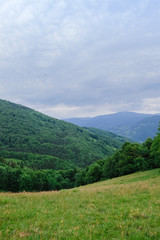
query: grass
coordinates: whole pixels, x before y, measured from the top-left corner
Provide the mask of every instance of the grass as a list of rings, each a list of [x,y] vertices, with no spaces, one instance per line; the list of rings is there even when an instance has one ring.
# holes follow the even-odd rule
[[[132,240],[160,240],[160,169],[150,171],[142,172],[97,183],[69,190],[63,190],[58,192],[22,193],[13,194],[11,193],[0,193],[0,239],[20,239],[65,240],[79,239],[86,240],[123,240],[127,239]]]

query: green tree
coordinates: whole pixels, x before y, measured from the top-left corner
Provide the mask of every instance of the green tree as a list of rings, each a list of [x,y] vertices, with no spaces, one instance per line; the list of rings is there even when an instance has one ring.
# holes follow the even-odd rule
[[[150,163],[150,168],[159,168],[160,166],[160,126],[159,124],[157,135],[154,139],[150,149],[150,154],[152,158],[152,161]]]
[[[2,190],[3,191],[7,191],[7,186],[8,176],[8,172],[6,167],[4,166],[0,166],[0,192]]]
[[[102,169],[99,164],[95,163],[96,164],[93,164],[90,166],[86,176],[86,179],[87,183],[92,183],[96,182],[100,180],[102,176]]]
[[[20,190],[19,186],[20,188],[20,181],[21,173],[22,173],[20,168],[10,168],[8,172],[8,178],[7,187],[8,191],[14,192],[18,192]]]
[[[24,171],[21,175],[20,180],[20,188],[19,186],[20,191],[33,191],[33,185],[31,175],[30,175],[25,172]]]
[[[84,170],[80,170],[82,171],[77,172],[75,176],[75,185],[76,187],[85,185],[86,183],[86,171]]]

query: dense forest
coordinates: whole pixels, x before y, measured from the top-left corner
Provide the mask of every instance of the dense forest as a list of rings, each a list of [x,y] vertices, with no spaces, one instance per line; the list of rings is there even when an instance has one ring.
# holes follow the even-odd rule
[[[126,142],[123,144],[122,148],[118,150],[111,156],[96,162],[82,170],[76,175],[76,186],[84,185],[90,183],[121,176],[133,173],[140,171],[150,170],[151,169],[160,168],[160,133],[158,133],[156,137],[152,140],[151,138],[147,138],[143,144]]]
[[[14,192],[23,191],[37,191],[58,190],[66,188],[71,188],[107,179],[124,175],[132,173],[139,171],[143,171],[160,167],[160,133],[153,139],[149,138],[142,144],[126,142],[122,145],[122,148],[116,151],[113,155],[108,157],[104,159],[99,160],[87,167],[82,169],[78,168],[70,168],[61,170],[57,170],[49,169],[48,163],[46,160],[46,167],[44,159],[43,165],[43,169],[37,169],[38,165],[26,167],[25,161],[13,158],[8,158],[0,157],[0,191],[10,191]],[[4,155],[11,156],[9,152],[4,151]]]
[[[54,157],[60,160],[60,166],[62,162],[66,162],[65,165],[75,165],[78,167],[84,167],[99,159],[113,154],[115,150],[121,146],[127,139],[108,132],[87,128],[82,128],[67,122],[50,117],[23,106],[2,100],[0,100],[0,150],[6,150],[12,152],[20,152],[53,156]]]
[[[81,128],[69,123],[48,117],[44,115],[22,106],[2,101],[0,105],[0,191],[9,191],[13,192],[26,191],[39,191],[58,190],[66,188],[71,188],[90,183],[124,175],[136,172],[160,167],[160,126],[157,134],[153,139],[149,138],[142,144],[130,142],[120,136],[100,130],[92,128]]]

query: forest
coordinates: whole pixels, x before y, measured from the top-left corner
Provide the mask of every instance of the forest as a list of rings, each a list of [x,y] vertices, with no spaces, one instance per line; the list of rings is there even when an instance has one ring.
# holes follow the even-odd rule
[[[160,167],[160,133],[157,133],[157,136],[153,140],[149,138],[142,144],[135,143],[125,142],[120,149],[116,151],[113,155],[108,157],[104,159],[100,159],[89,166],[85,168],[81,168],[73,167],[65,169],[58,170],[52,169],[51,160],[58,160],[48,158],[48,161],[45,161],[45,156],[41,160],[43,161],[38,160],[38,154],[37,157],[37,161],[40,163],[36,165],[34,162],[34,158],[29,160],[31,160],[29,165],[24,161],[19,158],[23,159],[24,153],[14,153],[16,155],[13,156],[13,153],[9,152],[5,151],[1,152],[0,163],[0,174],[1,178],[0,185],[0,190],[3,191],[19,192],[20,191],[46,191],[66,189],[76,187],[87,184],[128,174],[140,171],[143,171],[158,168]],[[18,157],[19,159],[11,158],[11,157]]]
[[[91,183],[140,171],[143,171],[160,167],[160,126],[158,132],[154,139],[147,138],[143,144],[131,142],[127,139],[109,132],[93,128],[82,128],[70,123],[52,118],[28,108],[2,100],[0,100],[0,191],[20,192],[21,191],[45,191],[58,190],[72,188]]]
[[[115,150],[121,146],[126,140],[126,138],[118,136],[112,133],[96,129],[88,128],[82,128],[70,123],[50,117],[23,106],[2,100],[0,100],[0,150],[7,150],[10,152],[20,152],[52,156],[58,159],[66,165],[75,165],[83,168],[97,160],[113,154]]]

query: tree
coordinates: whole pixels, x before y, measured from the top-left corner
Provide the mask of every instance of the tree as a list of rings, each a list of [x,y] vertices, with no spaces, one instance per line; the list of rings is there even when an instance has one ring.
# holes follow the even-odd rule
[[[95,163],[96,164],[92,164],[89,168],[89,171],[87,172],[86,179],[87,183],[91,183],[96,182],[100,180],[102,176],[102,170],[99,164]]]
[[[78,172],[77,172],[75,176],[75,185],[76,187],[85,185],[86,183],[86,174],[85,170],[83,170]]]
[[[7,187],[8,173],[7,168],[4,166],[0,166],[0,192],[2,190],[3,191],[7,191]]]
[[[14,192],[18,192],[20,190],[19,187],[20,183],[21,169],[19,168],[9,168],[8,174],[7,189],[9,191]]]
[[[148,164],[146,160],[142,157],[138,157],[134,159],[134,172],[140,171],[144,171],[148,169]]]
[[[33,191],[33,185],[31,175],[30,175],[25,172],[24,171],[21,175],[20,180],[20,188],[19,186],[20,191]]]
[[[150,168],[159,168],[160,166],[160,125],[159,125],[157,135],[154,139],[150,149],[150,154],[152,158],[152,161],[150,163]]]

